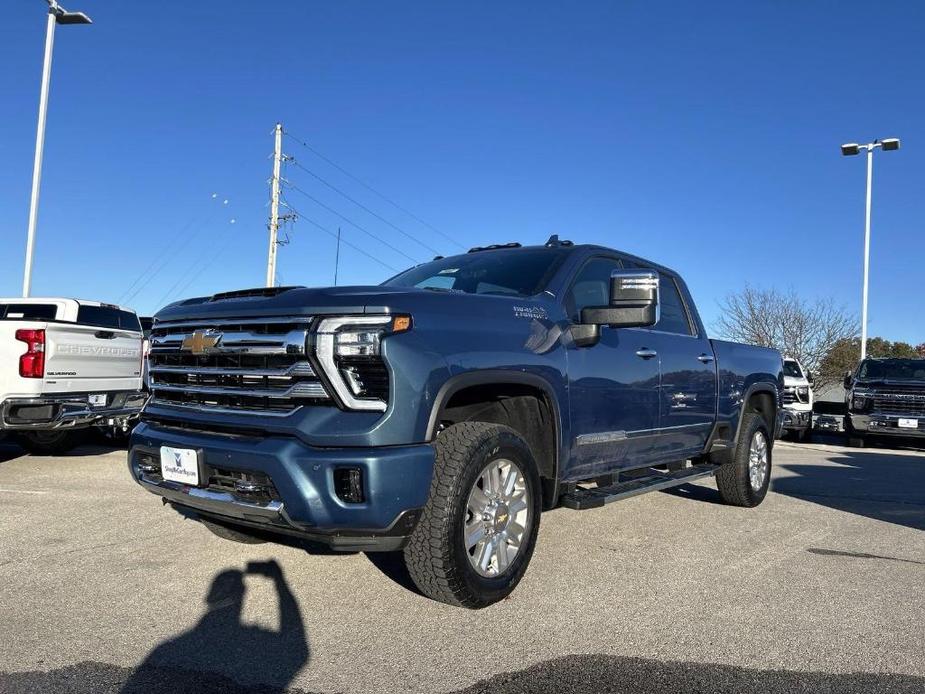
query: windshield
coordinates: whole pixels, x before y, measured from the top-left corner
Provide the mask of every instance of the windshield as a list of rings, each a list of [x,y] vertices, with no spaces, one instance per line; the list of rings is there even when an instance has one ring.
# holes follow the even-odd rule
[[[925,359],[890,359],[886,360],[865,360],[861,365],[858,378],[863,379],[885,379],[908,380],[918,380],[925,381]]]
[[[785,376],[796,378],[803,378],[803,375],[796,361],[790,360],[785,360],[783,363],[783,370]]]
[[[568,252],[559,248],[528,248],[482,251],[440,259],[412,268],[384,282],[383,286],[414,287],[436,291],[459,292],[474,294],[498,294],[516,296],[531,296],[542,291]]]

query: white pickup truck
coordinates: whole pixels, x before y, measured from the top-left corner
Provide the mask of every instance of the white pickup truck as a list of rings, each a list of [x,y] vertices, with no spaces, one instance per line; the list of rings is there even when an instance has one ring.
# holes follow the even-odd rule
[[[146,395],[142,390],[142,333],[138,318],[132,310],[109,304],[62,298],[0,298],[0,433],[13,433],[26,448],[34,452],[47,454],[65,451],[75,442],[74,431],[96,425],[120,426],[139,414],[145,403]]]

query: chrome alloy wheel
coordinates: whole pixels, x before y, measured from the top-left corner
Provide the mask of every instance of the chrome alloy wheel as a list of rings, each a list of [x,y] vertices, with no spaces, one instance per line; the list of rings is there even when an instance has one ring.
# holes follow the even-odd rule
[[[765,483],[769,467],[768,443],[763,431],[755,431],[752,437],[749,450],[749,474],[750,484],[753,490],[757,491],[761,489]]]
[[[464,532],[464,544],[470,563],[477,573],[486,577],[495,577],[504,573],[517,556],[530,523],[530,499],[523,471],[513,462],[505,458],[492,461],[484,468],[472,487],[467,502]]]

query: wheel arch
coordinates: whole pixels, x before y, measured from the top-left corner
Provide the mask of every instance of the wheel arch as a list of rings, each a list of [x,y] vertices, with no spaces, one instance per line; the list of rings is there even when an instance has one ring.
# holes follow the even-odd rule
[[[551,384],[541,376],[527,372],[508,370],[483,370],[453,376],[440,388],[434,400],[427,425],[426,440],[431,443],[438,434],[442,423],[461,417],[458,421],[479,420],[509,425],[524,437],[534,454],[543,484],[544,507],[551,507],[558,498],[558,491],[563,425],[559,401]],[[534,413],[528,401],[531,397],[536,400],[538,411]],[[552,424],[551,430],[546,424]]]

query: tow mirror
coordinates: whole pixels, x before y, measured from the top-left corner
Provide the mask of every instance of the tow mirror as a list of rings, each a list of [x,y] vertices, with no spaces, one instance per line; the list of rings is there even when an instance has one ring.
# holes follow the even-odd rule
[[[810,386],[811,387],[815,387],[815,381],[814,377],[812,373],[808,373],[807,376],[807,380]]]
[[[588,307],[581,310],[581,324],[616,327],[648,327],[656,324],[659,317],[659,274],[651,270],[622,269],[612,271],[610,283],[610,298],[608,306]]]
[[[843,385],[846,390],[851,388],[852,382],[852,371],[846,371],[844,376]]]
[[[654,270],[621,269],[612,271],[610,282],[609,304],[605,306],[584,307],[581,311],[579,324],[572,326],[572,335],[578,347],[594,345],[600,338],[600,326],[618,327],[647,327],[655,325],[659,318],[659,274]]]

